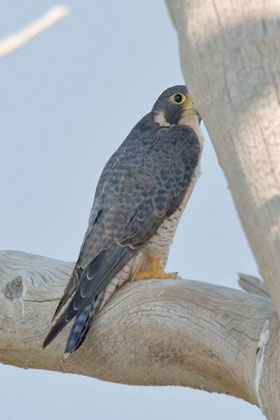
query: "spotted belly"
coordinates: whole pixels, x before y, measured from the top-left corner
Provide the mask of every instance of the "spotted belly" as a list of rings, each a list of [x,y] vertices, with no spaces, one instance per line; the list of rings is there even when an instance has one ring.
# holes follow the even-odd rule
[[[139,270],[143,271],[147,271],[151,270],[150,255],[157,258],[163,268],[164,268],[167,262],[170,246],[172,242],[180,219],[193,190],[195,184],[200,172],[200,164],[196,169],[188,189],[180,206],[175,212],[162,223],[156,232],[144,247],[139,250],[132,258],[119,272],[111,281],[108,285],[105,290],[104,298],[99,309],[100,311],[108,301],[117,288],[123,285],[127,281],[133,281]]]
[[[195,184],[198,177],[200,173],[200,165],[198,165],[192,178],[191,182],[182,202],[178,209],[169,217],[165,219],[156,232],[145,246],[143,251],[147,254],[153,253],[157,253],[163,267],[166,265],[169,252],[170,245],[172,244],[175,233],[179,222],[184,210],[191,195]]]

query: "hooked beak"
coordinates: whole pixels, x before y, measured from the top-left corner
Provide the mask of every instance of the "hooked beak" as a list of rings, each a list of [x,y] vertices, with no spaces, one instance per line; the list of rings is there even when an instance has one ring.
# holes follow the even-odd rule
[[[190,97],[191,96],[187,96],[187,100],[186,101],[183,105],[184,110],[184,114],[186,114],[193,115],[191,114],[197,115],[201,120],[201,118],[197,109],[194,103]]]
[[[190,119],[192,116],[196,116],[200,125],[201,119],[200,115],[194,103],[189,96],[187,99],[183,105],[183,114],[180,120],[181,122],[181,124],[190,125]]]
[[[184,107],[184,114],[192,115],[193,114],[197,116],[201,121],[201,118],[199,113],[193,102],[192,101],[191,105],[187,104]]]

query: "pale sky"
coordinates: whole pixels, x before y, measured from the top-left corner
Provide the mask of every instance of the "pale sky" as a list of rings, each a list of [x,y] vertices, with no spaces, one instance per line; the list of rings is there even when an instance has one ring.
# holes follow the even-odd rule
[[[70,261],[76,260],[86,227],[97,180],[106,161],[139,119],[150,110],[155,100],[163,90],[172,85],[184,83],[180,67],[176,35],[163,0],[120,1],[68,0],[72,13],[64,20],[32,40],[20,50],[2,59],[0,63],[1,73],[0,86],[1,146],[0,185],[1,190],[0,225],[0,249],[14,249]],[[35,420],[91,418],[101,420],[168,420],[172,419],[213,420],[260,420],[264,418],[259,409],[238,399],[179,387],[136,387],[107,383],[81,376],[36,370],[27,370],[0,365],[1,383],[0,420]],[[237,288],[237,271],[258,276],[258,271],[242,229],[224,176],[218,164],[210,139],[206,137],[202,161],[202,173],[181,221],[172,247],[167,269],[178,272],[183,278],[204,281]],[[4,37],[38,17],[56,2],[49,0],[0,0],[0,36]]]

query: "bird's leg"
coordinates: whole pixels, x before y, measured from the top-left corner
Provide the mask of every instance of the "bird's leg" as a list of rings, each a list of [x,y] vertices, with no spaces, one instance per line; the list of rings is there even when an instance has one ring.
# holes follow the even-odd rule
[[[160,256],[159,256],[155,254],[150,254],[148,257],[148,261],[151,268],[149,271],[143,271],[140,269],[133,279],[137,280],[150,279],[154,278],[163,279],[174,279],[179,278],[176,272],[170,273],[166,273],[164,270],[163,264],[162,264]]]

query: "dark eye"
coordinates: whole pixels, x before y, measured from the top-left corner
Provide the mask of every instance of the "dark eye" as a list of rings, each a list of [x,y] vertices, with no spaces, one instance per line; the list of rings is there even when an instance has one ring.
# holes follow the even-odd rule
[[[175,104],[179,105],[183,104],[186,100],[187,99],[185,95],[180,93],[174,93],[170,98],[171,101]]]
[[[183,96],[180,94],[176,94],[174,97],[174,101],[177,103],[181,103],[183,99]]]

